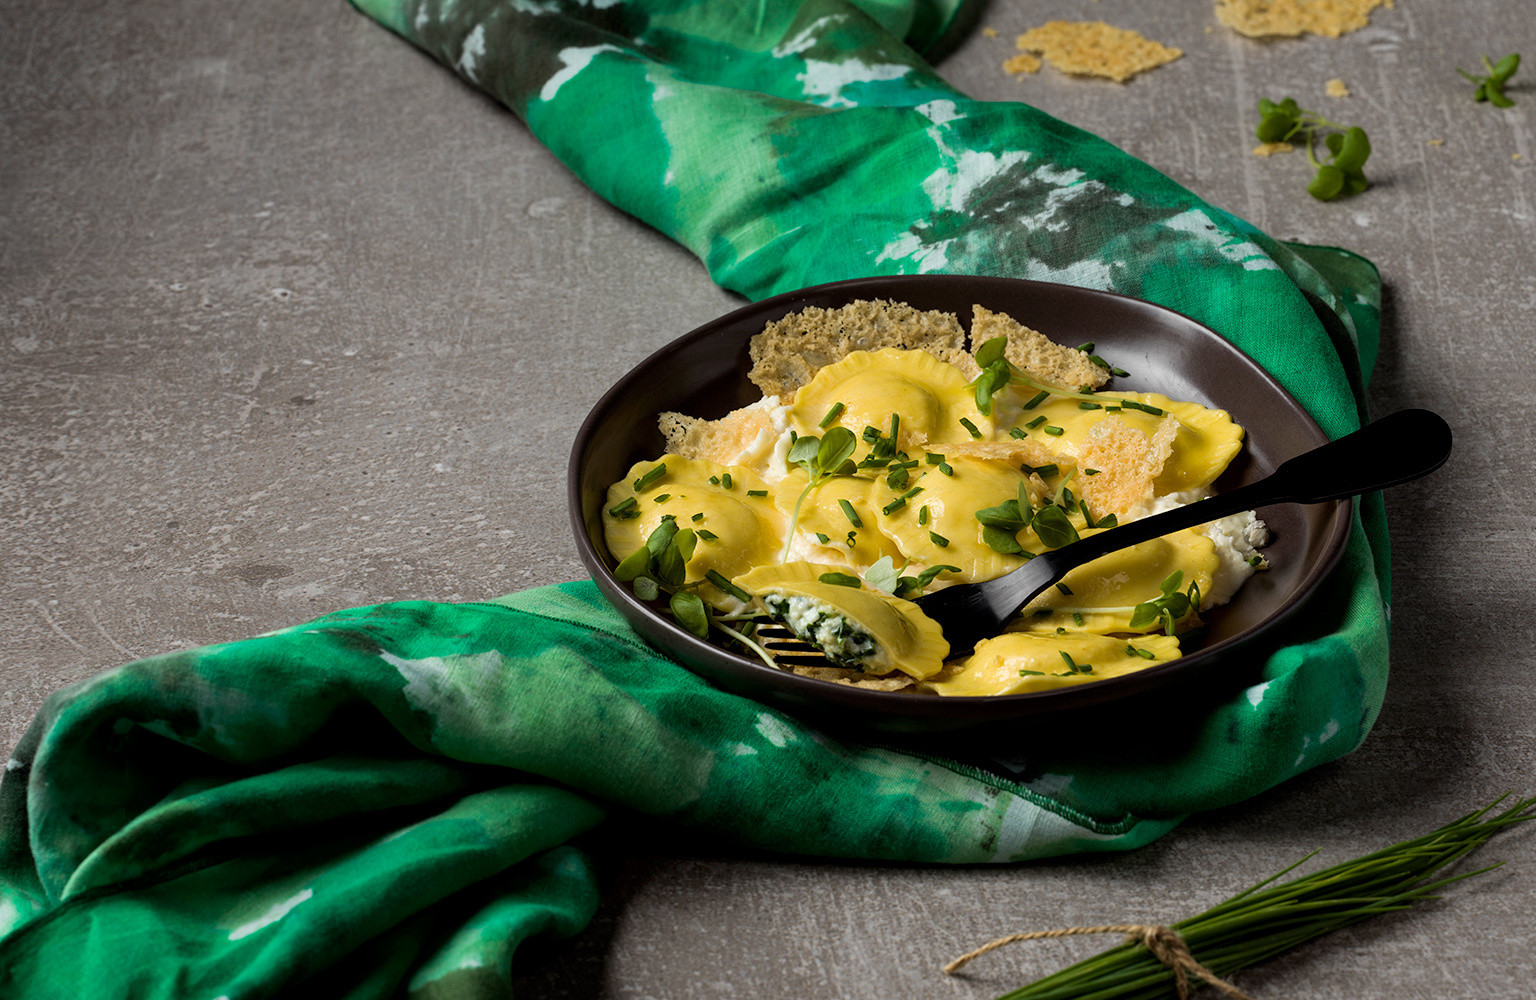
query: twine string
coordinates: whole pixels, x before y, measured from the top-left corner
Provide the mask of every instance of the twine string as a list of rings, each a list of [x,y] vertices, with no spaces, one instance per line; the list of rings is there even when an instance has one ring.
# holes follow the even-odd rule
[[[992,950],[1015,942],[1089,934],[1116,933],[1125,934],[1128,942],[1142,944],[1154,958],[1173,971],[1178,1000],[1187,1000],[1189,992],[1189,975],[1193,975],[1233,1000],[1254,1000],[1250,996],[1216,975],[1196,960],[1183,939],[1171,927],[1160,925],[1100,925],[1018,933],[995,939],[965,954],[945,965],[943,971],[947,974],[953,974],[970,961]]]

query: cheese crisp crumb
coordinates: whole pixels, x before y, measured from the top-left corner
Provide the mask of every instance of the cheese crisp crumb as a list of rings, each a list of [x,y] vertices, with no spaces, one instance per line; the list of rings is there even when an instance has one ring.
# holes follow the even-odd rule
[[[985,36],[991,38],[995,38],[999,36],[999,32],[995,28],[989,27],[985,27],[982,29]]]
[[[1437,138],[1438,139],[1433,139],[1427,140],[1426,145],[1431,146],[1442,146],[1445,140]]]
[[[1095,76],[1123,82],[1140,73],[1180,58],[1183,52],[1151,40],[1132,30],[1116,28],[1103,22],[1072,22],[1056,20],[1048,22],[1017,37],[1016,44],[1020,50],[1041,54],[1056,69],[1072,75]]]
[[[1336,98],[1344,98],[1349,96],[1350,92],[1342,79],[1338,78],[1334,78],[1327,81],[1325,85],[1325,92],[1328,96]]]
[[[1255,147],[1252,151],[1253,155],[1267,157],[1274,155],[1293,152],[1295,147],[1288,142],[1265,142]]]
[[[1043,64],[1040,58],[1030,53],[1021,53],[1003,62],[1003,69],[1011,75],[1032,74],[1037,73]]]
[[[1309,33],[1334,38],[1367,26],[1371,12],[1380,5],[1392,9],[1392,0],[1216,0],[1215,14],[1222,23],[1241,34],[1251,37],[1281,36],[1294,37]]]

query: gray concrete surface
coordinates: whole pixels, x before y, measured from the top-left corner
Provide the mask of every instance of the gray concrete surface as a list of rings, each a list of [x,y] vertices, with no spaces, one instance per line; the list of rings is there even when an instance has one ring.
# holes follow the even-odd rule
[[[679,333],[735,305],[688,254],[589,194],[507,114],[340,1],[110,3],[0,0],[0,445],[0,745],[8,750],[49,691],[132,657],[255,633],[346,605],[399,598],[479,598],[581,575],[561,508],[566,449],[587,406],[628,366]],[[1100,942],[1016,946],[949,980],[938,965],[999,932],[1074,924],[1180,918],[1315,848],[1337,861],[1427,829],[1509,789],[1534,792],[1531,496],[1536,399],[1530,386],[1536,228],[1536,62],[1518,77],[1513,110],[1474,106],[1453,67],[1516,49],[1536,59],[1536,32],[1525,0],[1402,1],[1345,38],[1258,43],[1216,28],[1208,0],[993,2],[976,32],[940,68],[976,97],[1022,99],[1104,136],[1275,235],[1355,248],[1377,261],[1388,282],[1385,344],[1371,392],[1377,411],[1428,405],[1452,421],[1459,447],[1443,473],[1390,495],[1396,539],[1393,679],[1377,729],[1358,753],[1239,806],[1199,817],[1135,854],[1012,868],[957,870],[812,863],[651,844],[619,867],[598,921],[579,938],[519,956],[521,996],[636,998],[992,996],[1102,946]],[[1257,998],[1536,998],[1536,839],[1526,833],[1487,852],[1512,864],[1407,917],[1381,918],[1241,976]],[[1336,205],[1308,199],[1302,159],[1249,156],[1253,101],[1288,94],[1366,126],[1375,141],[1372,191]],[[1126,85],[1003,74],[1012,35],[1051,17],[1104,18],[1185,49],[1184,59]],[[1328,78],[1344,78],[1353,96],[1324,98]]]

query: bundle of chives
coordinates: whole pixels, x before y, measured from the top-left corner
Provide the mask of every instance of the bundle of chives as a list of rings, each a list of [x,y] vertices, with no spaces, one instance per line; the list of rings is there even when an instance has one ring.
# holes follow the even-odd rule
[[[1312,854],[1202,914],[1171,925],[1201,965],[1223,978],[1319,936],[1382,913],[1404,910],[1448,884],[1497,868],[1501,863],[1432,881],[1430,876],[1466,855],[1506,827],[1535,818],[1536,797],[1524,799],[1494,815],[1488,815],[1507,798],[1506,794],[1487,806],[1423,836],[1284,883],[1272,884],[1310,858]],[[1177,972],[1157,959],[1143,944],[1128,942],[1005,995],[998,1000],[1162,1000],[1175,995]]]

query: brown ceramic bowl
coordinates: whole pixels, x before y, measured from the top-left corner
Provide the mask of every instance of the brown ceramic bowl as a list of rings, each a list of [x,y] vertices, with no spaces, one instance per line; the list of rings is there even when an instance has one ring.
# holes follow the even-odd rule
[[[749,380],[749,339],[767,323],[809,306],[837,307],[853,300],[883,298],[955,313],[968,328],[973,303],[1009,314],[1064,345],[1095,341],[1098,353],[1132,374],[1115,380],[1114,388],[1156,392],[1226,410],[1248,432],[1244,449],[1216,485],[1219,492],[1262,478],[1288,458],[1325,443],[1327,438],[1297,402],[1254,362],[1208,328],[1165,308],[1123,296],[1070,286],[996,277],[931,275],[869,278],[813,287],[751,304],[685,334],[638,365],[598,401],[576,436],[568,478],[568,501],[579,553],[600,588],[639,633],[662,651],[718,686],[830,724],[888,732],[933,732],[1098,713],[1125,699],[1146,700],[1203,678],[1253,676],[1256,658],[1236,654],[1291,613],[1327,575],[1342,553],[1350,521],[1350,501],[1309,506],[1281,505],[1259,511],[1275,537],[1266,552],[1273,569],[1251,578],[1230,604],[1209,614],[1204,640],[1178,660],[1120,677],[1049,691],[980,698],[941,698],[933,695],[865,690],[794,675],[691,635],[638,599],[611,575],[616,561],[604,544],[600,511],[609,485],[623,477],[635,462],[660,456],[665,448],[656,415],[669,410],[714,419],[761,397]]]

